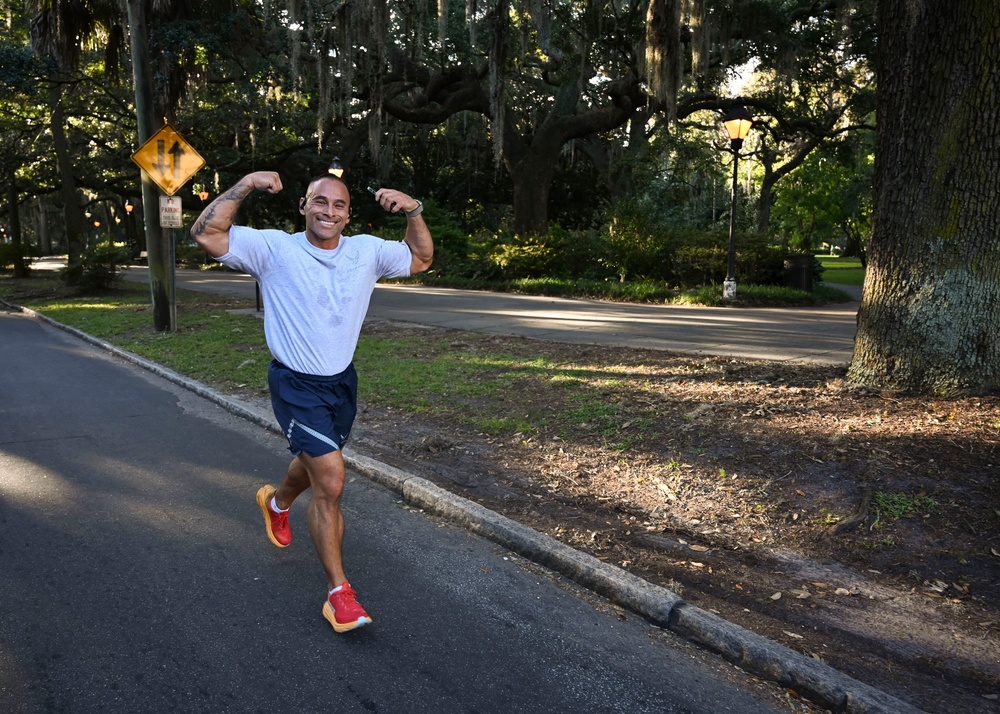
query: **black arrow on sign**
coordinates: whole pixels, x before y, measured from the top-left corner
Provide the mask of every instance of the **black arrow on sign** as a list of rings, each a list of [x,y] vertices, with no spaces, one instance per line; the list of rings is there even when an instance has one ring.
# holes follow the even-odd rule
[[[173,163],[173,173],[176,178],[180,175],[181,159],[185,152],[179,142],[175,142],[169,153],[172,155]]]
[[[153,165],[161,175],[165,175],[167,167],[165,159],[165,140],[157,140],[157,162]]]

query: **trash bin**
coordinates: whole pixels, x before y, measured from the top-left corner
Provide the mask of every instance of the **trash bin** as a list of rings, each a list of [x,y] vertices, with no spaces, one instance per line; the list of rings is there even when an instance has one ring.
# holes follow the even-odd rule
[[[784,260],[784,274],[786,286],[796,289],[808,292],[812,291],[814,257],[812,254],[794,254],[786,256]]]

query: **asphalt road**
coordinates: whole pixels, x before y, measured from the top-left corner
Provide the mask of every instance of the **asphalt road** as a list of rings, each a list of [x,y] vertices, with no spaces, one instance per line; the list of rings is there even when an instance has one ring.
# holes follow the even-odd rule
[[[803,308],[719,308],[672,305],[645,305],[412,286],[381,284],[374,289],[367,320],[393,320],[497,334],[515,334],[533,338],[583,344],[606,344],[667,350],[681,353],[837,365],[849,365],[853,351],[858,302]],[[176,270],[176,287],[255,298],[255,281],[249,276],[228,271]],[[134,266],[126,272],[129,280],[148,282],[148,269]],[[838,286],[859,298],[861,290],[848,286]]]
[[[283,440],[203,399],[34,319],[0,310],[0,687],[0,711],[10,714],[115,712],[482,712],[596,712],[783,712],[761,696],[762,684],[634,616],[619,616],[604,601],[477,536],[408,507],[394,493],[352,473],[345,494],[347,571],[375,623],[349,635],[335,635],[319,614],[326,585],[305,530],[304,499],[294,505],[291,519],[296,541],[285,551],[269,545],[253,495],[260,484],[278,479],[288,461]]]

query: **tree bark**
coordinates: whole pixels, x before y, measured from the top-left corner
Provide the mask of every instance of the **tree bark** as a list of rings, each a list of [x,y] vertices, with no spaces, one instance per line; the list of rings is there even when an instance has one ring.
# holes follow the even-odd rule
[[[72,163],[72,154],[65,130],[65,117],[62,107],[60,85],[53,81],[49,86],[48,97],[50,108],[50,127],[60,180],[68,258],[68,263],[73,264],[79,261],[82,253],[83,220]]]
[[[515,162],[504,161],[512,180],[513,196],[514,222],[513,228],[516,235],[544,235],[548,230],[548,198],[557,162],[559,152],[546,151],[540,152],[530,149]]]
[[[9,215],[10,239],[16,250],[13,262],[14,270],[14,276],[20,278],[27,277],[29,273],[29,268],[24,255],[24,248],[18,201],[18,195],[13,164],[9,168],[6,182],[7,186],[6,197],[8,205]]]
[[[960,390],[983,391],[1000,386],[1000,253],[997,249],[1000,203],[996,180],[1000,172],[1000,137],[995,128],[1000,112],[1000,14],[995,3],[972,0],[881,0],[878,4],[879,45],[873,229],[853,360],[848,374],[851,382],[943,394]]]
[[[542,121],[529,137],[520,132],[512,119],[514,111],[507,111],[503,135],[503,162],[511,177],[513,189],[514,232],[519,235],[544,234],[548,229],[548,196],[563,146],[571,140],[590,136],[614,129],[624,124],[638,109],[638,83],[631,79],[618,82],[609,93],[614,99],[612,106],[579,112],[580,79],[562,84]]]

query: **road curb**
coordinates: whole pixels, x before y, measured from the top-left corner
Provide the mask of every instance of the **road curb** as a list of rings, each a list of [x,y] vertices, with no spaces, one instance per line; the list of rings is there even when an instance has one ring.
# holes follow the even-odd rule
[[[344,452],[347,467],[401,496],[409,504],[456,523],[562,575],[647,619],[653,624],[700,645],[754,675],[776,683],[833,712],[849,714],[917,714],[923,710],[846,675],[828,665],[765,638],[688,603],[672,592],[577,550],[423,479],[368,457]],[[27,308],[0,301],[2,305],[64,331],[209,400],[233,414],[281,436],[271,416],[171,370]]]

